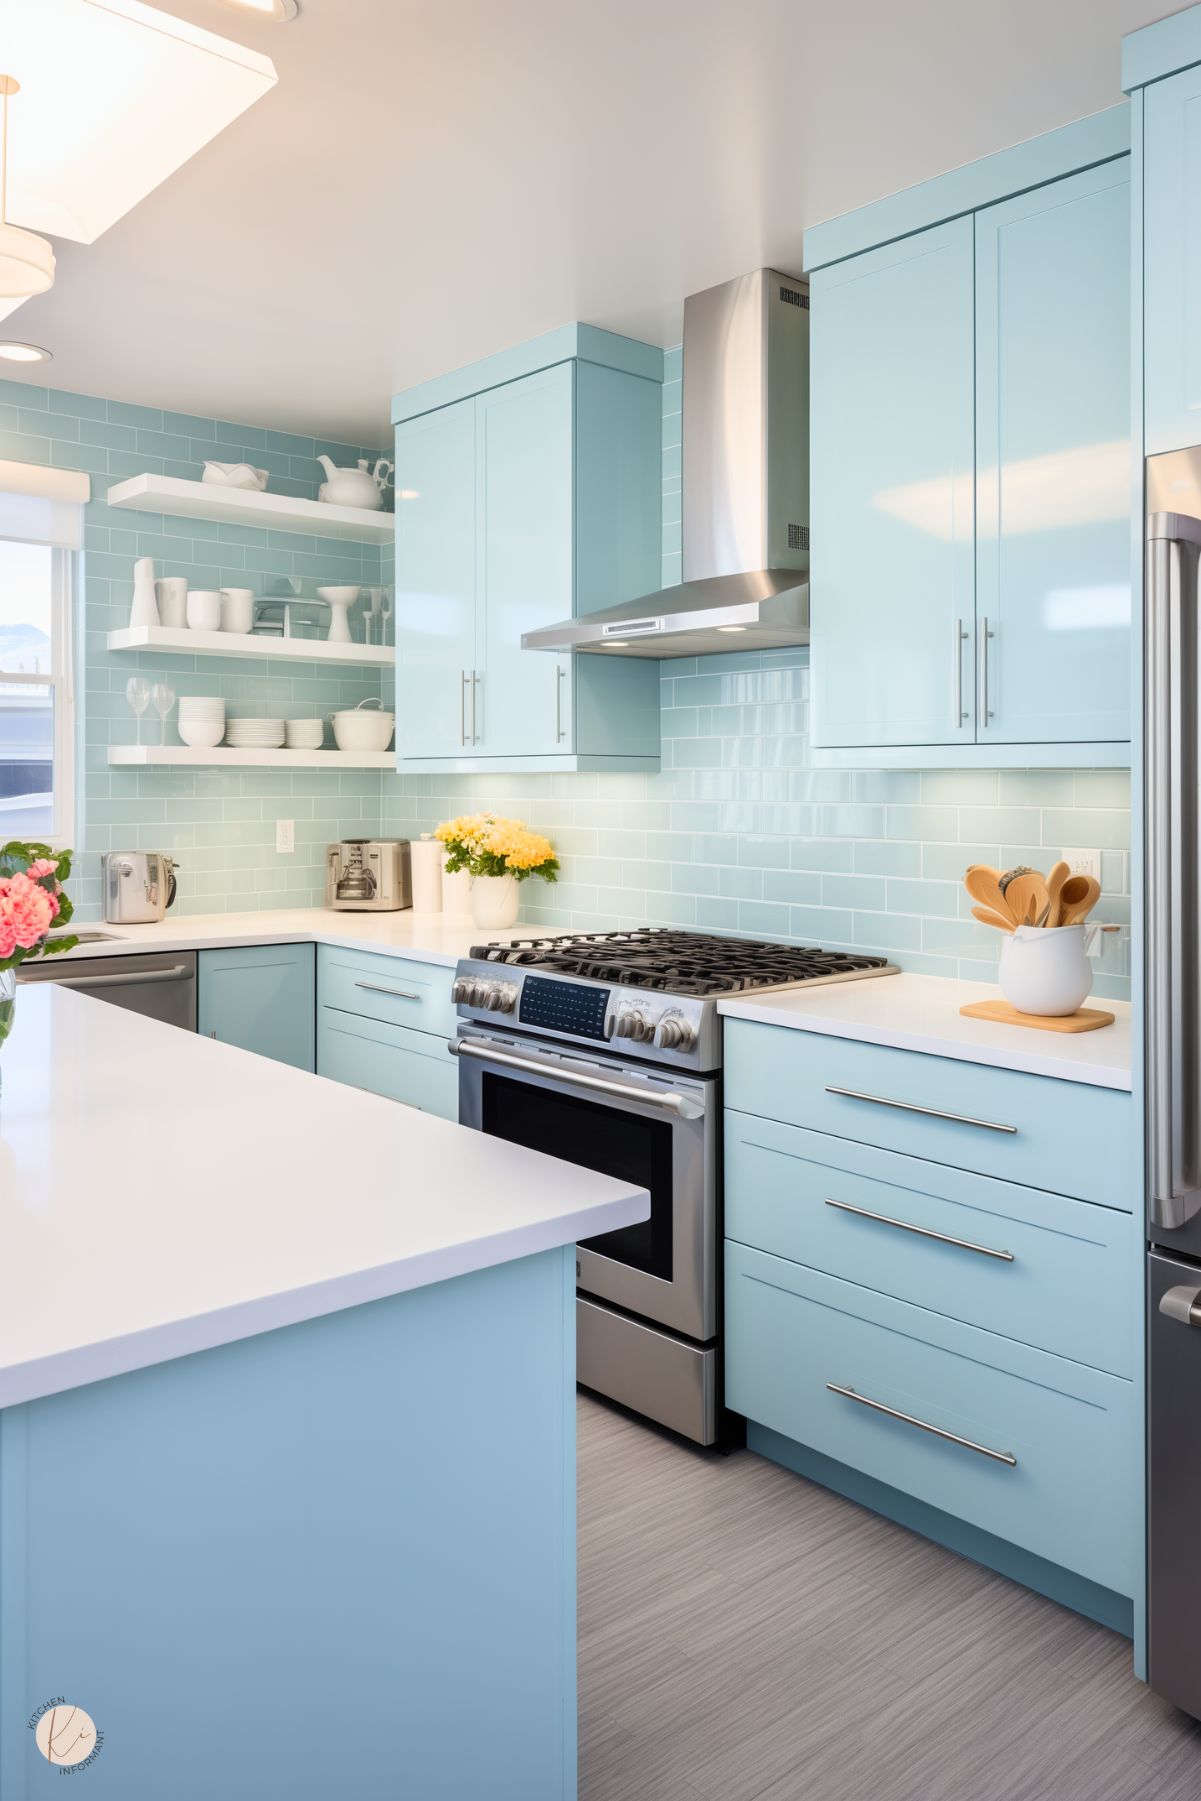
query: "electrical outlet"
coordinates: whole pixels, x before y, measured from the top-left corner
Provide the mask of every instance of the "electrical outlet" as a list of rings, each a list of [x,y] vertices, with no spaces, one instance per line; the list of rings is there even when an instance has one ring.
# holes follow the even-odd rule
[[[277,819],[275,844],[276,852],[285,854],[293,853],[295,849],[295,822],[290,819]]]
[[[1091,849],[1075,849],[1063,848],[1062,859],[1068,863],[1072,873],[1092,877],[1100,882],[1101,876],[1101,854],[1099,850]]]

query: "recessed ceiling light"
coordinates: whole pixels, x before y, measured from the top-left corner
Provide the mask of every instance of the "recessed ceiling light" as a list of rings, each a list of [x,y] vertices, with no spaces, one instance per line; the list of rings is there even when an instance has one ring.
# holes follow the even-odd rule
[[[727,625],[725,626],[719,626],[716,628],[719,632],[726,633],[739,633],[744,632],[747,628],[742,625]]]
[[[52,360],[52,353],[46,348],[25,342],[0,340],[0,359],[20,363],[29,363]]]
[[[266,21],[279,23],[286,22],[296,17],[299,9],[297,0],[222,0],[222,3],[233,10],[254,14]]]

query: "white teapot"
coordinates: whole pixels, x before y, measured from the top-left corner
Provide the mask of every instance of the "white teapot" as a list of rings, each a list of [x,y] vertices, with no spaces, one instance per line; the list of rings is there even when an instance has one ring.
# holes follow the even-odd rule
[[[338,468],[326,454],[317,458],[325,473],[326,480],[319,489],[318,499],[323,502],[377,511],[382,508],[384,495],[393,469],[393,464],[382,456],[371,470],[366,458],[359,459],[356,468]]]

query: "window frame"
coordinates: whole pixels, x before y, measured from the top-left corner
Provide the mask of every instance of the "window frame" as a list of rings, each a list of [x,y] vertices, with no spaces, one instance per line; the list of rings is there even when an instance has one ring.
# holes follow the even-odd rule
[[[50,617],[51,669],[47,672],[28,673],[0,670],[0,684],[50,689],[53,705],[54,729],[52,756],[52,784],[54,831],[38,840],[59,851],[73,848],[77,818],[77,733],[75,676],[76,652],[75,637],[79,555],[75,550],[34,538],[10,538],[4,542],[38,544],[50,550]]]

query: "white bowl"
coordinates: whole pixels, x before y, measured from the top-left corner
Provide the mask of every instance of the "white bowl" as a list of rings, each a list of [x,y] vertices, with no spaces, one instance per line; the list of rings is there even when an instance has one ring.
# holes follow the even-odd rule
[[[181,718],[178,723],[179,736],[184,744],[193,747],[214,747],[221,743],[224,732],[224,720],[192,720]]]
[[[246,490],[262,491],[266,488],[269,471],[258,469],[244,462],[229,464],[205,460],[201,482]]]
[[[395,724],[395,713],[374,709],[360,708],[336,712],[330,716],[336,745],[340,750],[358,752],[381,752],[387,750],[391,742]]]
[[[200,713],[207,712],[224,714],[226,705],[224,697],[181,695],[179,701],[181,711]]]

